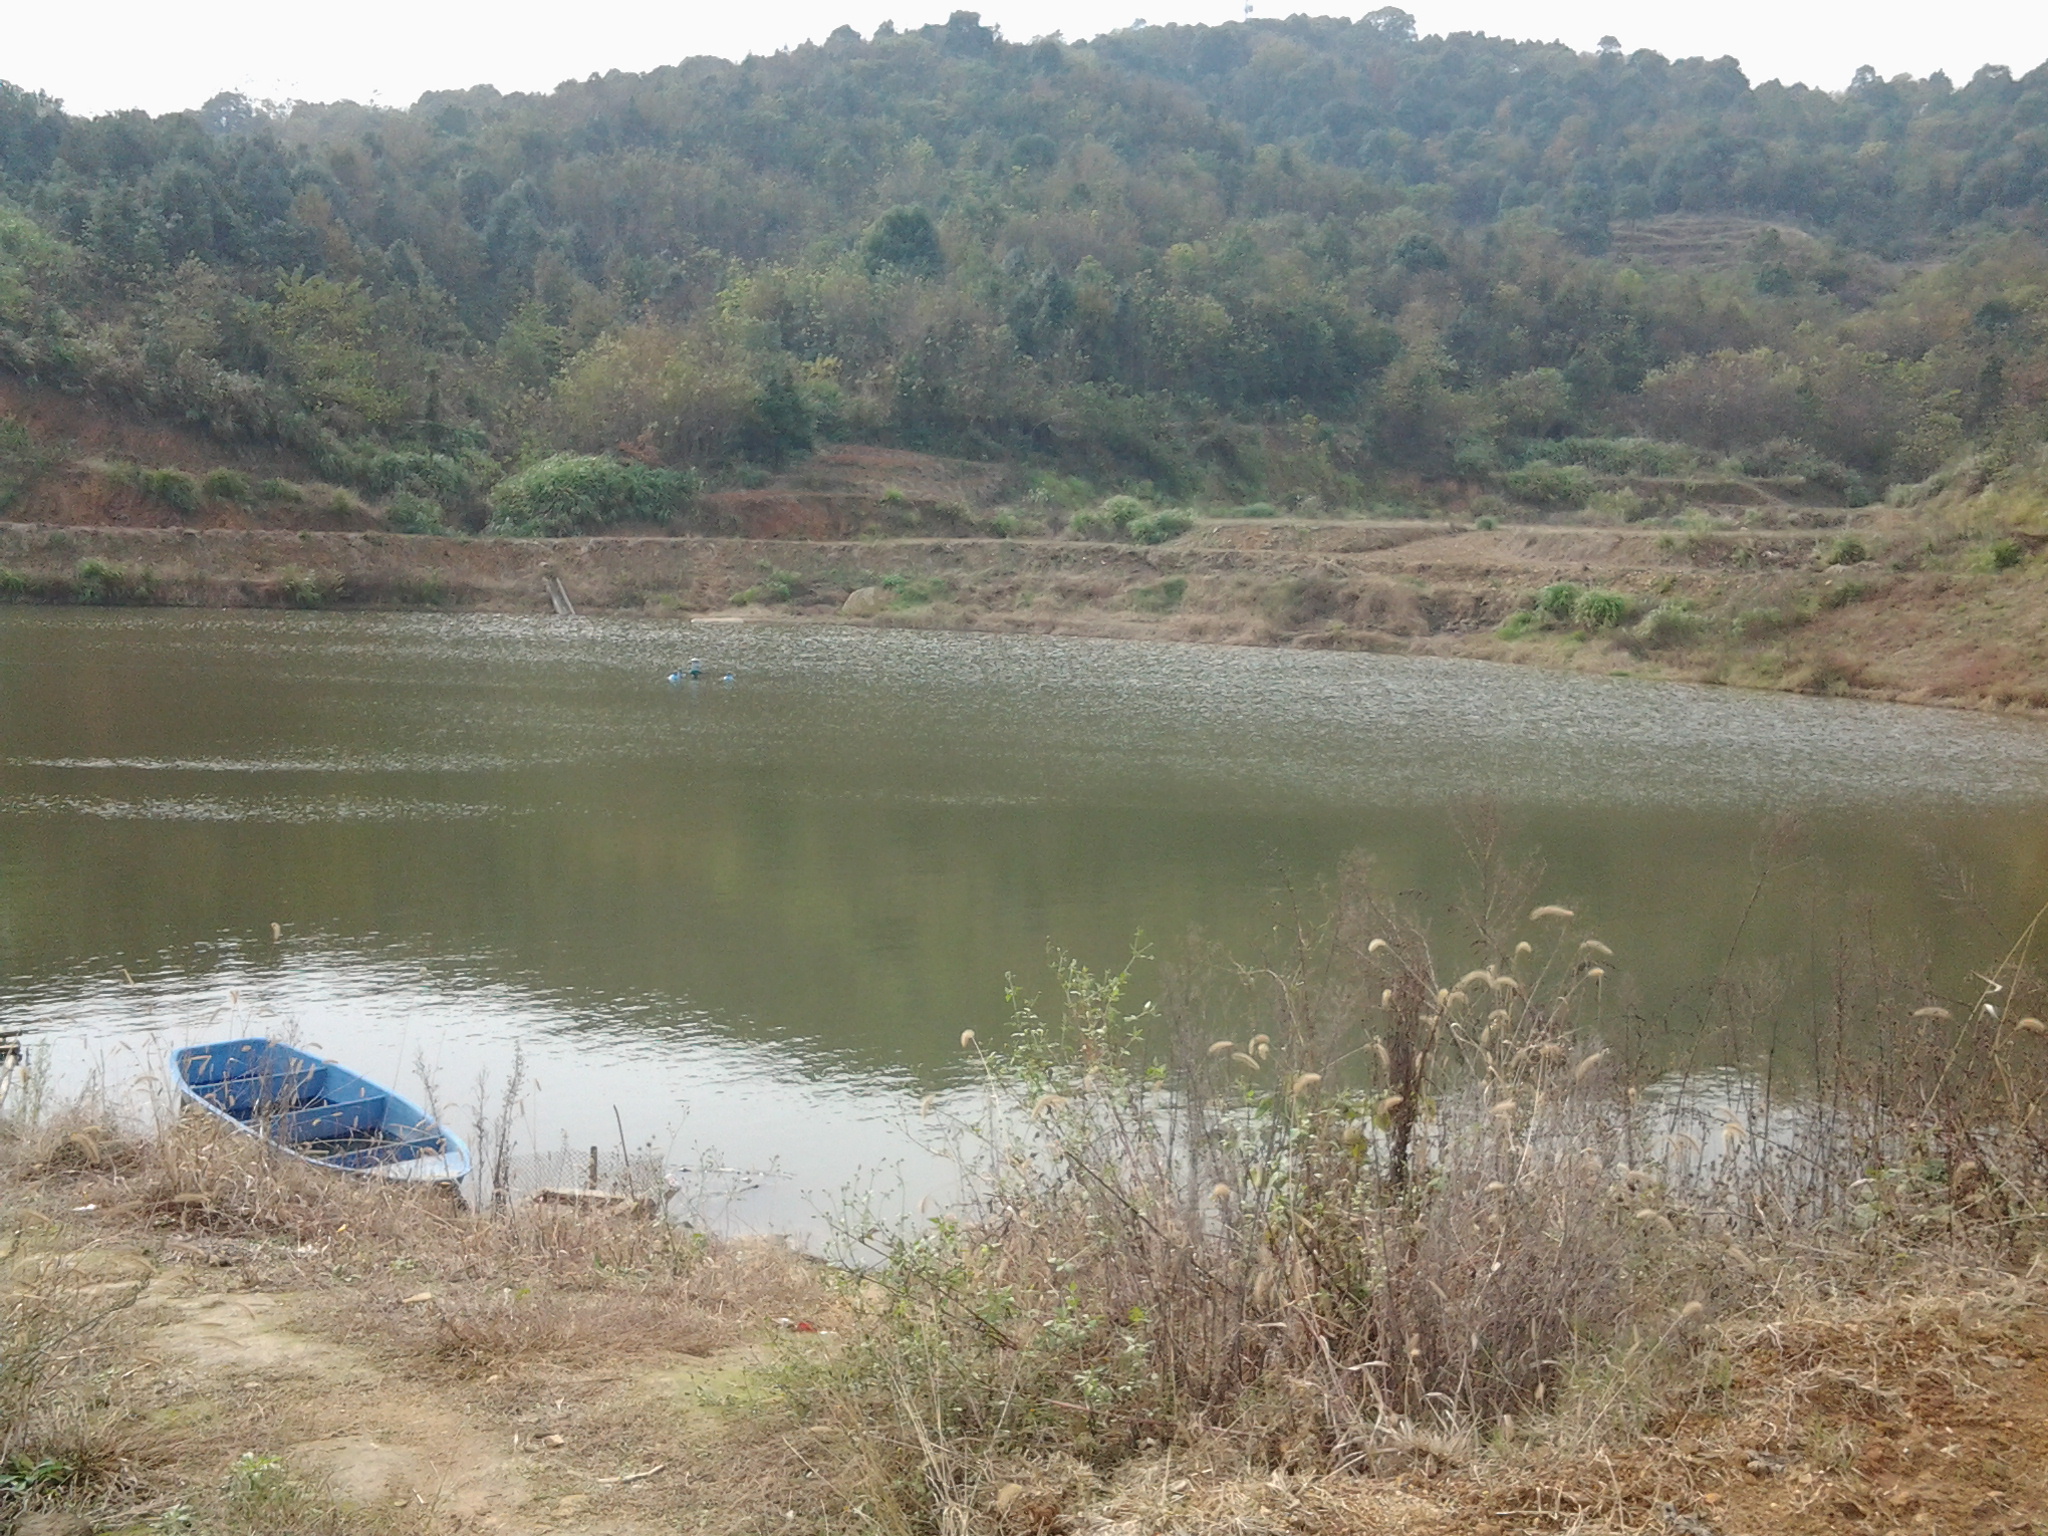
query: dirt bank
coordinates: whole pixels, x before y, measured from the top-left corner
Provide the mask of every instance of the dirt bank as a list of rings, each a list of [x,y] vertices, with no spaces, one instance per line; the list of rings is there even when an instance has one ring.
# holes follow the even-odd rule
[[[984,630],[1472,656],[1574,669],[2006,710],[2048,710],[2048,561],[2033,559],[2002,571],[1929,556],[1906,535],[1872,530],[1856,564],[1829,563],[1842,542],[1837,532],[1523,526],[1484,530],[1427,522],[1209,522],[1159,547],[1047,538],[750,539],[661,535],[540,540],[410,537],[380,531],[0,526],[0,595],[20,600],[547,611],[543,575],[557,575],[579,612],[794,618]],[[1596,624],[1531,608],[1540,593],[1563,586],[1616,593],[1618,620]],[[1886,537],[1914,558],[1887,558]]]
[[[905,1510],[877,1509],[862,1436],[893,1431],[818,1418],[791,1384],[859,1345],[859,1322],[826,1272],[774,1242],[720,1244],[674,1229],[574,1213],[485,1216],[280,1166],[186,1126],[136,1139],[75,1118],[0,1129],[0,1326],[8,1352],[0,1377],[0,1526],[20,1536],[210,1532],[222,1536],[370,1536],[719,1533],[911,1532]],[[984,1503],[954,1507],[959,1536],[1236,1530],[1249,1536],[1600,1533],[2042,1532],[2048,1485],[2048,1324],[2039,1277],[1935,1267],[1839,1290],[1788,1270],[1771,1309],[1711,1323],[1684,1378],[1638,1375],[1626,1356],[1538,1421],[1485,1437],[1398,1432],[1373,1467],[1292,1471],[1249,1456],[1228,1437],[1162,1447],[1103,1478],[1070,1453],[1051,1452]],[[1574,1413],[1624,1393],[1630,1430],[1588,1452],[1565,1450]]]

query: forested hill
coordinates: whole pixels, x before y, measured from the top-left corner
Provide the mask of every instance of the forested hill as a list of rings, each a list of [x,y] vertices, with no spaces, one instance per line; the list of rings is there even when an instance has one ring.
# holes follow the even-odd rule
[[[503,472],[562,448],[723,474],[837,437],[997,456],[1168,494],[1362,496],[1392,475],[1486,482],[1534,461],[1655,469],[1714,458],[1867,496],[1973,453],[1987,475],[2030,454],[2048,415],[2048,68],[1885,81],[1864,70],[1842,94],[1748,82],[1737,63],[1417,32],[1390,8],[1365,17],[1138,28],[1085,44],[1007,42],[968,12],[917,31],[854,34],[737,64],[707,58],[510,97],[488,88],[429,94],[408,111],[307,104],[273,115],[229,95],[186,115],[71,117],[27,84],[0,87],[0,366],[29,379],[307,455],[321,473],[477,518]]]

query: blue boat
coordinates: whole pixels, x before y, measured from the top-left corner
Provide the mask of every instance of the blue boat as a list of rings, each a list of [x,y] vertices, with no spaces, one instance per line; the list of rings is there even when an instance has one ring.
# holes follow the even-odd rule
[[[406,1181],[459,1184],[470,1169],[470,1154],[461,1140],[408,1100],[350,1071],[291,1046],[261,1037],[182,1047],[172,1057],[174,1079],[183,1095],[199,1108],[239,1130],[266,1139],[293,1156],[323,1168]]]

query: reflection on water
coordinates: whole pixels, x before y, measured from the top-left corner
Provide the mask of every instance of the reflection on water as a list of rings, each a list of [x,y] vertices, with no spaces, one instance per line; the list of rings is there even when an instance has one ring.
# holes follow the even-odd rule
[[[763,1223],[800,1221],[816,1191],[905,1155],[904,1108],[958,1080],[957,1034],[1000,1021],[1004,974],[1041,975],[1048,942],[1110,964],[1141,928],[1164,950],[1194,925],[1241,953],[1352,850],[1369,850],[1383,882],[1442,914],[1461,879],[1457,808],[1485,796],[1547,867],[1542,896],[1576,905],[1617,952],[1616,980],[1660,1016],[1738,952],[1783,968],[1792,1010],[1852,903],[1886,940],[1959,969],[1982,960],[1981,924],[2013,923],[2048,893],[2048,733],[2031,723],[1426,660],[857,630],[492,618],[40,611],[0,611],[0,1007],[80,1061],[93,1049],[159,1050],[222,1029],[225,997],[370,1072],[410,1082],[422,1063],[452,1101],[523,1048],[540,1086],[525,1109],[534,1142],[612,1143],[618,1132],[717,1147],[726,1166],[783,1169],[747,1209]],[[1758,889],[1751,849],[1775,813],[1800,818],[1799,859]],[[1937,899],[1931,871],[1944,860],[1973,870],[1976,909]],[[671,686],[666,675],[693,651],[707,659],[707,680]]]

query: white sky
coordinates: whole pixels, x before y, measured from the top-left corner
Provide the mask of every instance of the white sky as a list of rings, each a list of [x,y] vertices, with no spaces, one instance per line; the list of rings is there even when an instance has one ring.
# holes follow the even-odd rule
[[[352,0],[345,6],[290,4],[272,0],[12,0],[0,37],[0,79],[47,91],[84,114],[137,106],[158,112],[194,106],[221,89],[238,89],[258,98],[352,99],[406,106],[425,90],[489,83],[505,90],[538,90],[609,68],[636,71],[701,53],[738,57],[820,38],[844,22],[866,34],[886,18],[903,27],[936,20],[977,0],[767,0],[720,6],[657,0],[606,0],[584,5],[541,4],[526,0]],[[1955,0],[1930,12],[1925,1],[1724,0],[1714,5],[1649,5],[1631,0],[1412,0],[1422,32],[1476,31],[1560,40],[1584,50],[1611,33],[1627,48],[1650,47],[1671,57],[1736,55],[1754,82],[1779,77],[1837,90],[1866,62],[1885,75],[1945,69],[1960,85],[1984,62],[2008,64],[2019,75],[2048,59],[2048,6],[2037,0]],[[983,17],[1017,41],[1057,30],[1074,39],[1127,25],[1141,14],[1151,22],[1217,22],[1242,16],[1242,0],[1112,0],[1119,10],[1080,0],[979,0]],[[1255,15],[1276,16],[1304,8],[1302,0],[1255,0]],[[1329,7],[1355,17],[1377,6]]]

